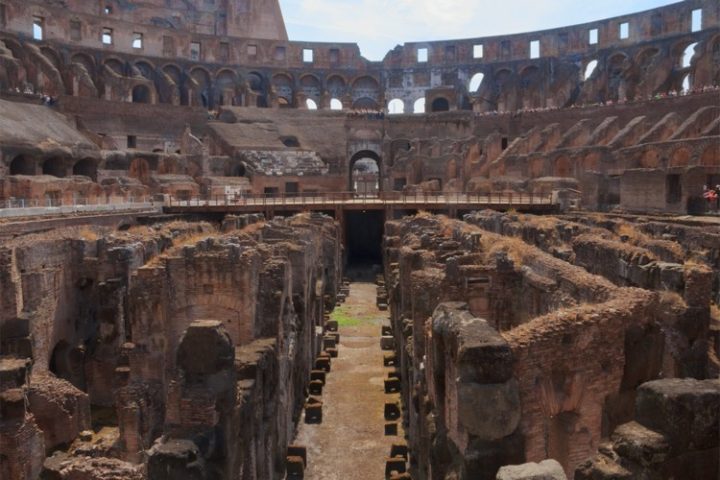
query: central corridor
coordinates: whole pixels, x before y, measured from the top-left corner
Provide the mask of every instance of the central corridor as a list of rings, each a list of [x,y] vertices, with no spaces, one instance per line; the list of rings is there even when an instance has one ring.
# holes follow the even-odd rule
[[[332,358],[332,365],[321,397],[323,402],[323,419],[321,424],[307,424],[301,421],[295,444],[307,447],[308,464],[305,473],[305,480],[379,480],[385,478],[385,460],[389,456],[392,444],[405,443],[400,419],[398,435],[385,436],[384,406],[386,401],[399,402],[399,394],[385,394],[384,381],[392,367],[383,367],[383,352],[380,347],[381,327],[384,320],[387,324],[388,312],[378,310],[376,303],[376,285],[369,283],[350,283],[350,293],[345,302],[337,307],[333,319],[339,320],[340,345],[338,358]]]

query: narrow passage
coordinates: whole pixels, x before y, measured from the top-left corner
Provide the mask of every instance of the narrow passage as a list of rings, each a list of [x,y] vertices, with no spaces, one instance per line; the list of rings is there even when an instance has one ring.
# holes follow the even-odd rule
[[[389,312],[379,310],[376,305],[376,285],[372,283],[351,283],[349,295],[344,303],[337,307],[332,318],[338,320],[340,340],[338,357],[332,359],[331,369],[322,392],[322,424],[309,424],[301,421],[295,444],[307,447],[307,463],[304,478],[308,480],[373,480],[386,478],[386,460],[390,456],[392,444],[405,444],[401,418],[385,420],[385,402],[400,402],[399,393],[385,393],[385,381],[393,368],[384,366],[381,345],[381,326],[388,323]],[[385,435],[385,424],[397,422],[397,435]]]

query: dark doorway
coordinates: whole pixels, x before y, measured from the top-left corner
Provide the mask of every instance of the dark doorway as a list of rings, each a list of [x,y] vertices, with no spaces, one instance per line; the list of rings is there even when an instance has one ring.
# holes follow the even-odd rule
[[[148,87],[144,85],[138,85],[133,88],[132,93],[132,103],[150,103],[150,91]]]
[[[15,158],[10,164],[10,175],[35,175],[35,163],[33,159],[20,155]]]
[[[353,276],[364,274],[374,275],[381,272],[382,264],[382,240],[384,229],[385,213],[381,210],[366,210],[364,211],[346,211],[345,216],[345,233],[348,271],[357,273]]]
[[[682,188],[681,179],[679,174],[671,174],[666,176],[666,202],[669,204],[676,204],[680,202],[682,198]]]
[[[449,101],[443,97],[439,97],[434,100],[431,105],[431,111],[434,112],[438,112],[449,111]]]

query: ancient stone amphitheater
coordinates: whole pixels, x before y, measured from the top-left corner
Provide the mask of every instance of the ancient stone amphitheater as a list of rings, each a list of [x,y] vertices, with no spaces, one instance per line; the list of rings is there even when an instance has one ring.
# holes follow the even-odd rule
[[[714,189],[720,192],[720,4],[715,0],[687,0],[656,9],[581,25],[507,36],[402,44],[375,63],[362,57],[356,44],[289,41],[277,0],[0,0],[0,480],[277,480],[486,480],[720,479],[720,206]]]

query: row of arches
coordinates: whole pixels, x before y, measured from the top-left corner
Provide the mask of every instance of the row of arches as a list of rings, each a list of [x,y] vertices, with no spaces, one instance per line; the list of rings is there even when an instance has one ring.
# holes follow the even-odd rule
[[[75,161],[71,159],[57,156],[39,160],[34,157],[27,155],[16,155],[10,162],[8,166],[9,175],[24,175],[29,176],[40,175],[48,175],[60,178],[64,178],[70,175],[76,175],[90,177],[93,181],[97,181],[97,176],[98,164],[96,160],[91,158],[87,158]]]
[[[448,99],[444,97],[437,97],[432,100],[430,107],[429,112],[441,112],[450,110],[450,103]],[[400,114],[404,114],[406,109],[405,103],[402,99],[396,98],[389,101],[387,107],[388,114],[393,115]],[[417,114],[426,113],[426,97],[421,97],[412,102],[412,111],[406,112]]]

